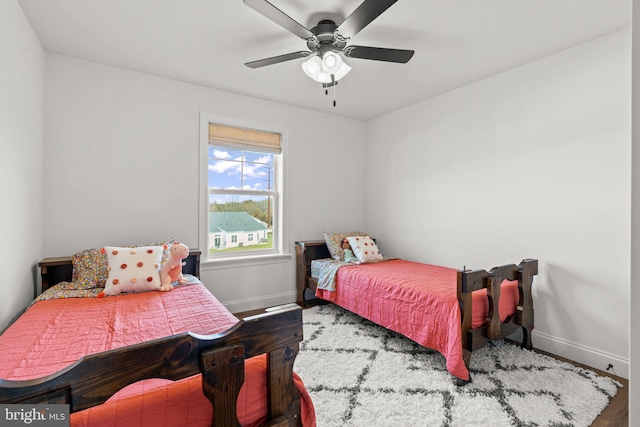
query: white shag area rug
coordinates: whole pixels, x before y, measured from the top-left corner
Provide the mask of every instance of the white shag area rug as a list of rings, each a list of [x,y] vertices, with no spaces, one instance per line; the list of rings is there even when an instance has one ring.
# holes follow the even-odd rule
[[[456,386],[454,377],[446,370],[444,357],[438,352],[423,347],[400,335],[376,325],[337,306],[330,304],[303,310],[304,336],[294,368],[307,387],[315,405],[318,427],[433,426],[485,427],[516,426],[590,426],[622,385],[607,377],[501,341],[489,345],[473,354],[471,360],[472,383],[460,387]]]

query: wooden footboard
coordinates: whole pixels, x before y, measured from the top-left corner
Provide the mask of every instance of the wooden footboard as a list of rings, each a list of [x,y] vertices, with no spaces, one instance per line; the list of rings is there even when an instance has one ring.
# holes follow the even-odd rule
[[[485,346],[490,340],[503,339],[521,329],[523,336],[521,346],[530,349],[532,348],[531,334],[534,323],[534,313],[532,293],[532,286],[533,278],[538,272],[538,261],[534,259],[525,259],[518,265],[513,264],[496,267],[487,272],[486,270],[458,271],[457,278],[457,294],[461,310],[461,327],[463,348],[465,363],[468,369],[472,352]],[[514,315],[501,322],[499,311],[499,303],[502,284],[504,280],[518,281],[519,299],[517,311]],[[486,325],[472,330],[472,292],[486,288],[489,306]]]
[[[211,401],[214,411],[213,426],[239,426],[236,410],[236,402],[239,390],[244,381],[244,359],[266,353],[268,370],[267,374],[269,419],[268,425],[289,426],[301,426],[300,397],[293,380],[293,366],[302,338],[302,316],[300,307],[294,307],[243,319],[230,330],[220,334],[209,336],[184,333],[85,357],[67,369],[41,379],[26,381],[0,381],[0,403],[58,404],[68,403],[72,413],[103,403],[116,392],[128,385],[144,379],[157,378],[175,380],[202,373],[204,395]]]

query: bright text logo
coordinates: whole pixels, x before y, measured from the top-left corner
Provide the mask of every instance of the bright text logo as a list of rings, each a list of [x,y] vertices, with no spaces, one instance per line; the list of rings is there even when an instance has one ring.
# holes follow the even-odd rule
[[[4,426],[32,425],[42,427],[69,427],[69,404],[63,404],[40,405],[18,404],[6,404],[0,406],[0,424]]]

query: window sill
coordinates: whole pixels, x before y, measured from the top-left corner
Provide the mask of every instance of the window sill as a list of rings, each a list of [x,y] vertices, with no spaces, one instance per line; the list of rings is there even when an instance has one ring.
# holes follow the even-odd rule
[[[205,271],[210,270],[245,267],[263,265],[268,265],[288,262],[292,260],[293,256],[292,254],[268,254],[270,255],[247,256],[227,258],[212,259],[200,262],[200,269]]]

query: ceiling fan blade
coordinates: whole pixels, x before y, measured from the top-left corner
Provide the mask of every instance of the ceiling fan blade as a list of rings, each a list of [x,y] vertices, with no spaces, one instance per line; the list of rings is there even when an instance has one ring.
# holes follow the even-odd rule
[[[356,58],[374,60],[401,63],[406,63],[411,59],[414,54],[413,50],[392,49],[386,48],[371,47],[353,45],[345,47],[344,52],[345,56],[352,58]]]
[[[359,32],[365,27],[396,2],[398,0],[366,0],[359,5],[357,9],[342,22],[338,27],[336,31],[344,38],[348,38],[352,37]]]
[[[252,68],[258,68],[279,63],[291,60],[306,57],[312,53],[308,51],[299,51],[295,52],[277,56],[254,61],[249,62],[245,63],[246,66]]]
[[[303,26],[266,0],[243,0],[244,4],[250,7],[297,36],[306,40],[315,36],[310,30]]]

